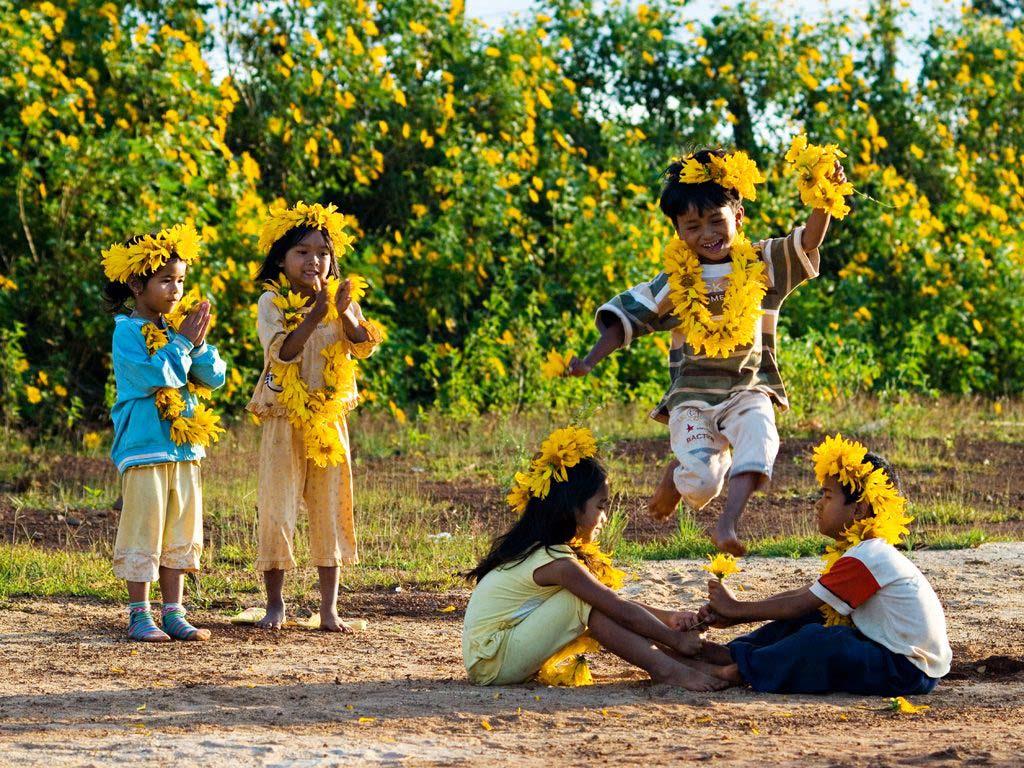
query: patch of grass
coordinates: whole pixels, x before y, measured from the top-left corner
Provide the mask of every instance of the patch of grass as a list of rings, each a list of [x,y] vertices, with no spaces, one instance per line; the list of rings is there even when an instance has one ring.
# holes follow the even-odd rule
[[[127,597],[126,585],[112,574],[109,558],[95,552],[73,552],[43,549],[24,544],[0,544],[0,600],[17,596],[69,596],[97,598],[112,601],[125,601]]]
[[[976,548],[986,542],[1002,540],[998,537],[994,537],[980,529],[975,528],[967,531],[957,532],[937,532],[927,536],[924,542],[925,548],[938,550]]]

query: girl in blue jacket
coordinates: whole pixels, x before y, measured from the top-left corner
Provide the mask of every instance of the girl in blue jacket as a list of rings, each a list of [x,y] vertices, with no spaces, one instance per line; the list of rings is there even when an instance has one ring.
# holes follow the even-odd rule
[[[131,639],[150,642],[209,639],[209,630],[196,628],[187,621],[182,603],[184,573],[198,571],[203,543],[200,461],[205,455],[204,448],[220,436],[219,417],[200,401],[225,382],[226,366],[214,347],[205,342],[210,323],[210,304],[184,292],[186,271],[198,258],[199,236],[190,225],[179,225],[156,233],[134,237],[103,252],[107,302],[115,317],[112,356],[117,395],[113,408],[114,436],[111,456],[121,474],[123,505],[113,554],[113,573],[126,580],[130,599],[128,633]],[[149,583],[159,580],[163,602],[162,629],[155,624],[149,605]]]

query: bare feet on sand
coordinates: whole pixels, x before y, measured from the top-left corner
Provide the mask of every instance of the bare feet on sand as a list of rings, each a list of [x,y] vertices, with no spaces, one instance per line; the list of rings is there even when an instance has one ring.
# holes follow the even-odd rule
[[[675,486],[673,475],[675,468],[679,466],[678,460],[673,459],[666,468],[653,495],[648,504],[648,512],[655,520],[664,521],[672,516],[681,500],[681,496]]]
[[[280,630],[284,624],[285,618],[285,603],[282,600],[278,601],[268,601],[267,605],[266,614],[263,618],[256,622],[255,627],[263,629]]]
[[[654,682],[680,687],[690,691],[707,692],[721,690],[729,686],[729,682],[717,676],[709,675],[692,668],[676,664],[673,670],[663,675],[651,676]]]
[[[731,554],[738,557],[743,555],[747,552],[746,548],[739,539],[736,533],[734,524],[726,519],[723,514],[719,519],[710,535],[712,541],[718,550]]]
[[[322,607],[320,611],[320,624],[319,629],[325,631],[343,633],[348,633],[352,631],[350,627],[341,621],[335,609]]]

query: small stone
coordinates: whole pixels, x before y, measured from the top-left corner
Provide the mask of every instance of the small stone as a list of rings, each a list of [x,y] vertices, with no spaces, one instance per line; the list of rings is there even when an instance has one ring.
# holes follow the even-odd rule
[[[67,517],[66,520],[67,525],[74,527],[82,526],[82,521],[77,518],[73,517]]]

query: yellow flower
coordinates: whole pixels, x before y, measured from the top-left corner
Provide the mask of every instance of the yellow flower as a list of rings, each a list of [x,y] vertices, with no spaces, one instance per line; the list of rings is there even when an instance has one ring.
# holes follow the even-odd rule
[[[905,698],[901,696],[893,698],[887,699],[891,710],[900,714],[917,714],[930,708],[930,705],[915,705]]]
[[[41,391],[35,386],[29,385],[25,387],[25,393],[27,398],[31,404],[38,404],[42,399]]]
[[[703,566],[703,570],[713,574],[721,581],[728,576],[742,571],[737,562],[736,558],[730,554],[720,553],[712,557],[708,555],[710,562]]]
[[[92,431],[85,433],[82,438],[83,447],[88,450],[94,450],[101,444],[101,437],[99,433]]]
[[[346,231],[347,223],[343,214],[332,204],[325,207],[318,204],[308,205],[301,201],[291,208],[281,204],[271,206],[268,217],[263,227],[258,244],[259,251],[266,252],[282,237],[289,231],[297,226],[304,225],[327,233],[334,247],[335,256],[339,257],[352,250],[355,238]]]
[[[596,640],[586,635],[572,641],[545,661],[537,674],[536,680],[544,685],[575,687],[593,685],[593,680],[586,658],[584,654],[598,651],[600,647]]]
[[[683,166],[679,176],[680,182],[691,184],[713,182],[727,189],[734,189],[741,199],[756,199],[756,185],[766,181],[754,161],[744,151],[736,151],[720,157],[712,154],[706,164],[701,162],[693,155],[678,160]]]
[[[516,473],[513,487],[507,498],[510,504],[519,512],[524,512],[529,497],[544,498],[549,493],[551,480],[562,481],[567,480],[567,469],[577,465],[581,459],[596,456],[597,448],[596,440],[590,430],[571,426],[553,431],[542,444],[539,453],[531,462],[528,472]]]
[[[567,370],[571,355],[563,355],[556,351],[548,351],[548,357],[541,367],[542,376],[547,379],[552,379],[561,377]]]
[[[836,161],[846,156],[836,144],[822,145],[809,144],[806,135],[801,134],[794,137],[784,159],[797,174],[797,186],[804,204],[823,210],[839,220],[843,218],[851,211],[844,198],[854,192],[853,185],[849,182],[837,183],[834,178]]]
[[[126,282],[130,277],[153,273],[165,264],[172,256],[176,256],[190,266],[198,260],[200,238],[195,228],[189,224],[179,224],[167,229],[161,230],[155,235],[145,235],[132,245],[115,244],[102,252],[102,261],[106,277],[113,282]]]

